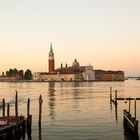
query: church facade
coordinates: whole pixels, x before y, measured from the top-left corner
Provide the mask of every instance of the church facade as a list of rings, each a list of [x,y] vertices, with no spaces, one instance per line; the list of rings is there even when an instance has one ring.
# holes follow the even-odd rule
[[[92,66],[91,65],[87,66],[80,66],[79,62],[75,59],[71,66],[67,66],[67,63],[64,68],[62,62],[60,68],[55,69],[55,61],[54,54],[52,46],[52,44],[50,44],[50,48],[48,62],[48,72],[37,72],[33,74],[33,80],[36,81],[94,81],[95,79],[95,71],[94,71]]]
[[[119,70],[120,71],[114,71],[108,70],[110,71],[100,70],[94,70],[92,65],[85,66],[80,66],[79,61],[78,63],[77,59],[74,60],[71,66],[68,66],[67,63],[64,67],[62,63],[61,62],[60,68],[55,69],[55,61],[54,54],[52,46],[52,44],[50,44],[50,49],[48,59],[48,72],[37,72],[33,74],[33,80],[36,81],[124,81],[124,72]]]

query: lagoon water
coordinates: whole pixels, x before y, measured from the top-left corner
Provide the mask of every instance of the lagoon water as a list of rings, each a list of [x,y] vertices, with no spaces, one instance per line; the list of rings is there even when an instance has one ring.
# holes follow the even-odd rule
[[[123,109],[128,109],[128,104],[123,101],[118,101],[118,107],[116,111],[114,105],[110,106],[109,91],[111,85],[113,88],[113,92],[116,88],[118,91],[118,97],[140,97],[140,80],[128,80],[124,82],[50,82],[34,83],[28,82],[16,83],[0,82],[0,105],[3,98],[12,105],[10,108],[10,114],[14,116],[14,108],[15,90],[19,91],[19,113],[26,116],[27,112],[27,99],[30,98],[31,100],[30,111],[32,115],[32,132],[31,139],[34,140],[131,140],[135,139],[130,133],[124,132],[123,123]],[[39,132],[38,125],[38,111],[39,105],[38,101],[39,95],[43,95],[42,126]],[[137,118],[140,122],[140,101],[137,101]],[[131,111],[132,115],[134,115],[134,105],[132,100]],[[0,108],[0,115],[2,115],[2,111]],[[139,126],[139,136],[140,134],[140,124]],[[30,139],[26,135],[26,140]]]

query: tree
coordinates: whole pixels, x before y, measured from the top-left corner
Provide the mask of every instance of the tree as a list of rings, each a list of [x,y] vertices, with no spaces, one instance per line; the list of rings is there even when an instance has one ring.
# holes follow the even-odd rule
[[[18,76],[18,70],[16,68],[12,70],[12,76],[15,76],[13,77]]]
[[[9,71],[6,71],[6,76],[9,77],[10,76]]]
[[[24,71],[23,70],[19,70],[18,73],[21,79],[22,78],[23,80],[24,76]]]
[[[13,71],[12,69],[9,69],[9,76],[12,77]]]
[[[5,76],[5,74],[6,73],[2,72],[2,76]]]
[[[27,69],[24,75],[24,79],[28,80],[32,80],[32,73],[30,69]]]
[[[19,75],[19,73],[17,69],[15,68],[13,69],[8,69],[10,70],[6,72],[6,76],[14,77]]]
[[[6,76],[9,77],[20,77],[21,79],[30,80],[32,79],[32,73],[30,69],[27,69],[24,75],[24,71],[22,70],[18,70],[15,68],[13,69],[9,69],[9,71],[6,71]]]

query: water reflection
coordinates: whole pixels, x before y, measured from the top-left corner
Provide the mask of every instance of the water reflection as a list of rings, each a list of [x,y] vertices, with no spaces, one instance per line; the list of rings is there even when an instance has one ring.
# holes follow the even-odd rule
[[[113,104],[111,100],[110,103],[110,110],[112,114],[112,109],[114,105],[115,109],[115,119],[117,123],[118,121],[118,104],[116,105]]]
[[[27,133],[28,140],[32,140],[32,136],[31,133]]]
[[[48,87],[49,93],[48,91],[49,97],[48,95],[49,99],[48,103],[49,107],[49,112],[50,110],[49,115],[50,115],[52,120],[55,120],[55,82],[51,82],[47,83],[49,84],[49,89]]]
[[[33,126],[32,137],[26,135],[26,140],[37,139],[41,140],[44,139],[58,140],[75,139],[79,140],[81,139],[85,140],[90,139],[103,139],[107,140],[112,139],[121,140],[119,139],[126,140],[139,140],[139,137],[132,136],[129,132],[123,131],[122,112],[124,108],[123,104],[119,101],[118,107],[115,107],[113,103],[109,103],[109,98],[108,90],[110,86],[115,87],[113,88],[118,89],[119,93],[118,97],[139,97],[140,84],[132,81],[127,80],[125,85],[119,82],[94,82],[94,84],[89,82],[59,82],[55,83],[51,82],[46,84],[45,82],[41,83],[19,84],[11,87],[11,90],[9,90],[9,83],[6,83],[6,87],[5,85],[4,88],[1,88],[0,95],[1,97],[5,98],[10,101],[14,95],[10,93],[12,89],[12,91],[18,90],[22,86],[22,91],[20,96],[22,96],[26,98],[30,97],[32,102],[31,109],[33,117]],[[38,117],[38,104],[37,100],[40,94],[44,94],[43,96],[45,101],[43,105],[45,111],[42,118],[43,122],[42,125],[42,129],[38,127],[37,123]],[[23,104],[23,101],[19,105],[19,110],[26,114],[26,109]],[[137,115],[138,120],[140,120],[140,102],[138,102]],[[4,83],[0,83],[0,88]],[[14,113],[13,108],[12,112]],[[137,86],[138,88],[134,88]]]
[[[74,89],[70,92],[72,92],[74,99],[79,99],[79,95],[80,91],[79,90],[81,89],[76,88],[72,88]],[[73,87],[80,87],[79,86],[79,82],[74,82],[73,85]]]
[[[39,130],[39,140],[42,140],[42,130],[40,125]]]
[[[112,114],[112,101],[110,99],[110,110]]]
[[[72,101],[74,102],[72,108],[73,106],[73,110],[78,111],[79,111],[79,105],[80,107],[79,103],[80,105],[79,100],[81,98],[80,94],[79,96],[80,92],[82,93],[81,89],[75,88],[80,86],[80,83],[78,82],[74,82],[73,85],[74,88],[71,90],[73,97],[74,100]]]
[[[117,110],[118,105],[115,105],[115,119],[117,123],[118,121],[118,108]]]

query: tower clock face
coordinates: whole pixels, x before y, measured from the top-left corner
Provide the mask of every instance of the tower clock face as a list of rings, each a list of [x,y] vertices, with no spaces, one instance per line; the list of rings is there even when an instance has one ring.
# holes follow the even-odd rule
[[[55,57],[51,56],[50,55],[49,60],[54,60],[54,58]]]
[[[54,60],[54,53],[50,52],[49,55],[49,60]]]

